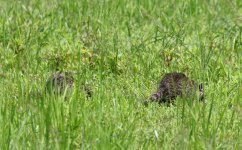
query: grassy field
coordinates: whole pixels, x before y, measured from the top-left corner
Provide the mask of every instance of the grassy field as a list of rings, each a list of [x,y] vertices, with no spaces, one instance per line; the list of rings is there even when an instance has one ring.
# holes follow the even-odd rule
[[[162,149],[242,149],[242,24],[242,0],[136,0],[132,1],[128,0],[82,0],[78,1],[72,0],[53,1],[41,0],[8,0],[0,0],[0,149]],[[146,108],[142,104],[157,88],[159,82],[164,74],[170,72],[182,72],[191,78],[205,85],[206,105],[195,101],[178,98],[175,106],[167,107],[153,103]],[[63,71],[73,70],[77,72],[75,91],[69,101],[64,101],[62,97],[49,96],[44,93],[45,85],[48,78],[56,69]],[[84,83],[90,85],[94,91],[91,99],[87,99],[84,92],[79,90],[79,86]]]

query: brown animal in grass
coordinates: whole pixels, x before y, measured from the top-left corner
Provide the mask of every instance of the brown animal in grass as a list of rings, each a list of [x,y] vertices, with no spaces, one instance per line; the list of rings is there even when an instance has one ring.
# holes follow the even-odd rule
[[[195,98],[195,97],[198,92],[199,96],[199,100],[202,101],[204,101],[204,88],[203,84],[199,84],[199,85],[194,81],[189,79],[185,74],[181,73],[166,73],[160,83],[160,85],[158,91],[152,95],[151,96],[149,100],[151,102],[155,102],[164,103],[168,102],[169,103],[173,103],[178,96],[183,97]],[[148,102],[144,103],[147,104],[147,103]]]
[[[46,92],[51,93],[55,95],[65,95],[66,98],[71,96],[70,95],[73,93],[74,89],[74,82],[75,84],[74,76],[74,72],[70,71],[69,72],[65,72],[63,73],[59,72],[55,73],[51,76],[49,78],[46,83]],[[88,98],[92,96],[92,92],[90,86],[84,85],[82,87],[86,94]]]

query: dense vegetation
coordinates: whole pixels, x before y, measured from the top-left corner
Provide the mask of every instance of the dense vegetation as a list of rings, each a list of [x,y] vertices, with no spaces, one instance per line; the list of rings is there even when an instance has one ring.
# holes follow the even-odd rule
[[[70,0],[57,1],[35,0],[0,0],[0,149],[97,149],[214,149],[242,149],[242,85],[242,36],[242,0],[136,0],[132,1],[126,0],[82,0],[78,1]],[[146,108],[142,104],[157,88],[158,83],[164,74],[170,72],[183,72],[192,79],[205,84],[206,105],[192,100],[178,98],[176,105],[169,107],[153,103]],[[75,91],[69,101],[65,101],[63,97],[50,96],[45,94],[45,85],[48,78],[55,70],[64,71],[73,70],[77,72],[76,76]],[[78,89],[83,84],[89,84],[92,88],[93,94],[91,99],[87,99],[84,92]]]

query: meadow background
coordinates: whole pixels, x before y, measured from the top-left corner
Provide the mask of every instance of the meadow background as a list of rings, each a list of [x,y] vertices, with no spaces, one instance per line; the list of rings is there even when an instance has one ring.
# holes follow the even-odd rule
[[[242,70],[242,0],[106,0],[54,0],[50,1],[44,0],[0,0],[0,149],[242,149]],[[205,84],[206,104],[202,104],[197,101],[178,99],[176,105],[170,107],[160,106],[155,103],[145,108],[142,104],[157,88],[159,82],[164,74],[170,72],[183,72],[192,79]],[[64,101],[62,97],[52,97],[44,94],[45,83],[49,76],[57,70],[65,71],[72,70],[77,71],[76,80],[76,89],[69,101]],[[91,85],[93,93],[92,99],[87,99],[84,92],[80,91],[78,87],[83,83]]]

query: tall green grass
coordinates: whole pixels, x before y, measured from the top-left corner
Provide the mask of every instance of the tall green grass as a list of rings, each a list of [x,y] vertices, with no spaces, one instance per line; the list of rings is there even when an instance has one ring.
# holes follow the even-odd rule
[[[222,1],[184,0],[179,1],[173,0],[136,0],[132,1],[122,0],[113,1],[109,0],[53,1],[38,0],[28,1],[8,1],[0,0],[0,136],[0,149],[242,149],[242,136],[241,132],[242,120],[242,75],[241,71],[242,61],[242,14],[242,4],[240,0]],[[165,107],[154,103],[145,108],[142,103],[156,90],[158,83],[164,74],[169,72],[183,72],[192,79],[205,83],[205,92],[206,104],[178,98],[175,106]],[[76,89],[68,102],[62,98],[44,94],[45,84],[49,76],[57,70],[65,71],[72,70],[76,71]],[[79,88],[83,83],[91,85],[93,90],[93,95],[91,99],[87,99],[84,92]]]

